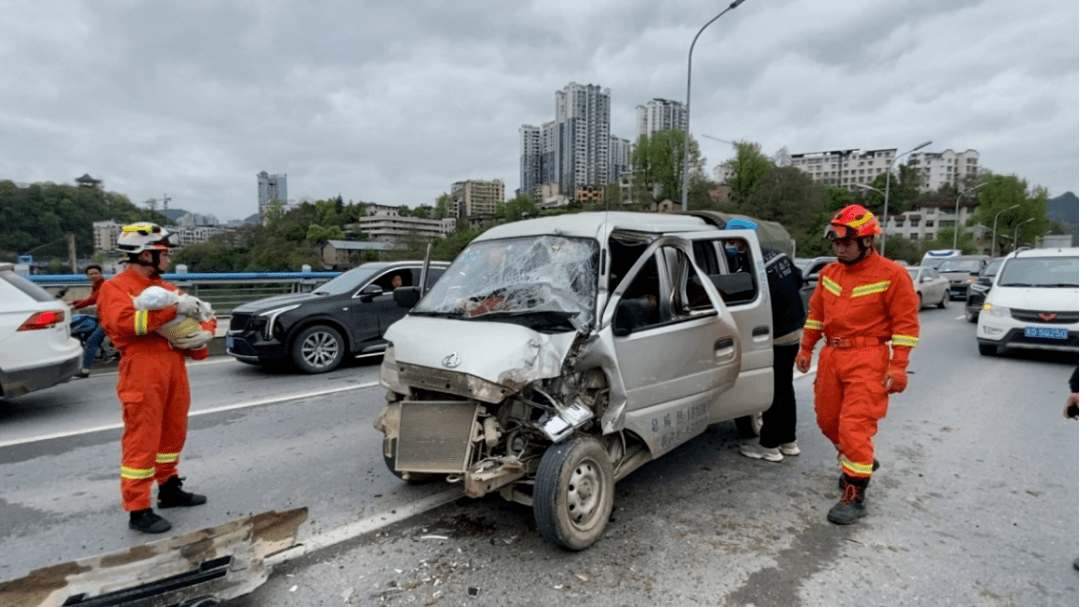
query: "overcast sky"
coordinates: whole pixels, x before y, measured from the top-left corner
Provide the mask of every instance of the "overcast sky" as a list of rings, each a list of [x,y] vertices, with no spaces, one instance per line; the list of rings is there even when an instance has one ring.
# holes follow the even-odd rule
[[[287,173],[289,199],[343,198],[395,205],[431,204],[457,180],[502,178],[509,198],[519,186],[519,126],[553,120],[555,93],[572,81],[610,88],[612,135],[636,139],[635,107],[655,97],[686,101],[687,51],[698,30],[728,4],[686,0],[298,1],[4,0],[0,32],[0,180],[69,183],[86,172],[138,204],[168,194],[172,207],[213,214],[223,222],[257,212],[257,172]],[[705,29],[694,50],[690,123],[710,168],[731,156],[731,146],[702,136],[758,142],[765,153],[894,148],[902,152],[931,139],[927,152],[978,150],[981,168],[1019,176],[1055,195],[1078,189],[1080,125],[1080,17],[1076,0],[748,0]]]

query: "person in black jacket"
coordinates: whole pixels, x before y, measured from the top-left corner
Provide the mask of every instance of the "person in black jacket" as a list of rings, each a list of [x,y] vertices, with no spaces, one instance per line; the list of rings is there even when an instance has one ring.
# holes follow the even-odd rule
[[[796,400],[793,383],[794,360],[798,353],[806,314],[800,291],[802,284],[801,274],[787,254],[774,249],[762,248],[770,299],[774,332],[773,351],[774,398],[770,408],[762,414],[763,422],[758,443],[741,444],[739,451],[744,456],[774,462],[782,461],[785,455],[794,456],[800,453],[796,440]],[[743,219],[732,219],[727,224],[726,229],[757,229],[756,223]],[[746,245],[741,241],[731,241],[728,246],[737,250],[728,255],[739,258],[739,248]]]

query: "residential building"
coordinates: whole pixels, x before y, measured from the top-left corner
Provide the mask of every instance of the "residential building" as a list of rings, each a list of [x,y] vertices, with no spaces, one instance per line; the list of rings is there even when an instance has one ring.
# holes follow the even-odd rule
[[[116,242],[122,230],[123,224],[110,220],[104,221],[96,221],[92,223],[92,227],[94,242],[94,253],[105,253],[116,250]]]
[[[455,232],[456,228],[456,218],[433,219],[397,216],[395,209],[394,214],[377,214],[359,218],[357,222],[346,226],[347,231],[364,233],[368,240],[395,244],[404,242],[415,237],[426,238],[445,237]]]
[[[915,241],[936,239],[941,228],[950,228],[959,225],[963,231],[974,231],[976,243],[982,244],[988,234],[989,230],[983,226],[968,227],[967,222],[978,209],[979,204],[976,198],[961,200],[958,216],[956,198],[947,200],[926,201],[911,211],[890,216],[881,222],[886,235],[900,235]]]
[[[286,174],[280,174],[270,175],[265,170],[257,174],[258,184],[258,210],[260,217],[265,218],[265,209],[270,202],[276,200],[284,205],[288,202],[287,191],[287,178]]]
[[[380,252],[392,250],[395,245],[385,242],[359,241],[329,240],[319,246],[319,253],[325,267],[336,269],[352,268],[366,261],[365,253],[369,251]]]
[[[685,105],[681,102],[655,98],[645,104],[637,106],[636,110],[637,114],[638,138],[642,136],[651,136],[653,132],[663,130],[672,129],[687,130],[687,114]]]
[[[979,176],[979,169],[978,165],[979,155],[977,151],[970,149],[960,154],[949,149],[939,153],[925,152],[912,153],[904,162],[910,167],[916,168],[919,172],[921,181],[920,190],[928,192],[936,192],[943,186],[948,185],[960,190],[974,185]]]
[[[892,162],[895,176],[896,165],[902,163],[917,170],[920,178],[920,192],[936,192],[944,185],[949,184],[959,188],[975,181],[979,172],[977,151],[971,150],[958,154],[951,150],[938,153],[914,153],[897,163],[893,163],[897,153],[897,148],[862,151],[858,149],[847,149],[821,152],[790,154],[791,165],[808,174],[815,182],[841,186],[853,190],[859,185],[870,185],[875,178],[886,171]]]
[[[453,218],[462,219],[476,215],[495,214],[497,204],[505,202],[505,183],[500,179],[494,180],[470,180],[460,181],[453,184],[450,191],[452,214]]]
[[[606,180],[607,184],[619,182],[621,177],[625,174],[631,171],[631,161],[632,145],[629,140],[612,135],[609,144],[609,174]]]

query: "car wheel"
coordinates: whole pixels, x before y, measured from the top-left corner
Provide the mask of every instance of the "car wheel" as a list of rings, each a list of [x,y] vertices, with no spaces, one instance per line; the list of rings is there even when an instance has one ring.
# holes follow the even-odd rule
[[[949,299],[950,299],[950,295],[947,289],[943,294],[941,301],[939,301],[937,305],[940,309],[944,309],[947,307]]]
[[[761,429],[763,425],[763,418],[762,413],[756,413],[752,415],[740,417],[734,420],[737,430],[742,438],[754,438],[760,436]]]
[[[546,541],[569,550],[582,550],[590,546],[600,538],[612,511],[614,494],[614,471],[606,450],[595,438],[579,438],[548,447],[543,456],[537,471],[533,497],[533,511],[538,530]]]
[[[328,372],[336,368],[344,358],[345,350],[344,342],[339,332],[329,326],[321,325],[315,325],[306,328],[294,339],[291,351],[293,361],[297,368],[306,373],[313,374]]]
[[[996,356],[998,352],[998,346],[979,343],[978,348],[980,355],[987,356]]]
[[[420,484],[428,482],[434,479],[438,475],[423,473],[415,473],[411,472],[406,475],[400,471],[396,470],[396,456],[388,456],[384,454],[384,462],[390,472],[400,479],[410,484]]]
[[[976,323],[978,319],[978,314],[970,310],[965,310],[965,319],[970,323]]]

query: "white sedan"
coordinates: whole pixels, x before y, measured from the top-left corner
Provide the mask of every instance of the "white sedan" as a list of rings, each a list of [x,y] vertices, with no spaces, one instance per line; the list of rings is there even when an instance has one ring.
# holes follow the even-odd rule
[[[949,298],[949,281],[938,273],[934,268],[922,266],[907,268],[912,280],[920,302],[920,309],[925,306],[935,304],[940,308],[946,308]]]
[[[70,310],[67,305],[14,271],[11,263],[0,263],[0,398],[10,398],[55,385],[72,377],[80,370],[83,351],[79,341],[70,336]]]

